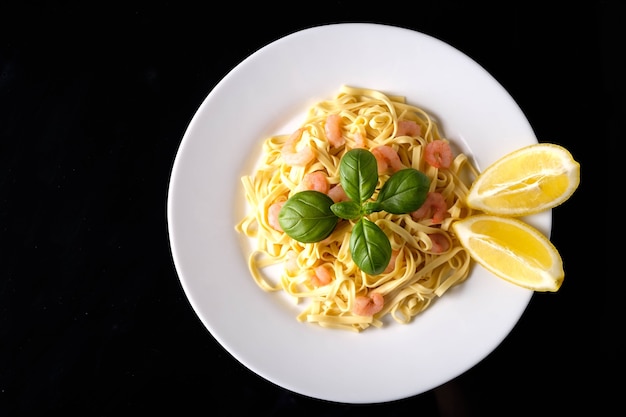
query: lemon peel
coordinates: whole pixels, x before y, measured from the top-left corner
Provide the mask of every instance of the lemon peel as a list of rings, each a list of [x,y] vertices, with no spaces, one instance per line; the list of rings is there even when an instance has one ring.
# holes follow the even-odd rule
[[[494,162],[478,175],[469,190],[466,200],[467,207],[490,214],[517,217],[538,213],[555,207],[563,203],[572,195],[579,185],[580,181],[580,164],[574,159],[569,151],[560,145],[548,143],[538,143],[521,148],[506,155]]]
[[[455,222],[451,226],[460,242],[474,260],[495,275],[516,285],[538,292],[556,292],[560,287],[564,278],[563,264],[559,252],[546,236],[530,225],[518,219],[487,214],[476,214]]]

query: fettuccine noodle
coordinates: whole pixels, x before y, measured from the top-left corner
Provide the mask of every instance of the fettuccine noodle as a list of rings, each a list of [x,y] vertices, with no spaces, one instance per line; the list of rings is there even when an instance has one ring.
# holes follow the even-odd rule
[[[455,220],[469,216],[472,212],[462,204],[472,179],[478,175],[465,154],[456,154],[448,168],[431,166],[425,159],[425,150],[428,143],[439,140],[448,143],[440,134],[437,124],[429,114],[419,107],[407,104],[404,97],[390,96],[376,90],[343,86],[334,99],[319,102],[311,107],[302,125],[301,136],[294,151],[302,154],[307,146],[315,157],[303,166],[286,164],[281,151],[292,134],[272,136],[264,141],[261,156],[253,174],[241,178],[249,211],[236,226],[236,230],[253,240],[255,248],[249,257],[248,264],[252,277],[258,286],[266,292],[284,291],[304,306],[296,319],[325,327],[362,331],[370,326],[383,327],[383,318],[391,316],[397,323],[408,323],[452,287],[465,281],[469,275],[470,257],[449,229]],[[396,151],[403,165],[422,171],[431,179],[430,191],[439,193],[445,201],[445,219],[436,223],[431,216],[416,219],[410,214],[390,214],[383,211],[368,215],[389,237],[393,254],[389,269],[378,275],[367,275],[351,259],[349,247],[350,233],[353,222],[341,219],[329,237],[318,243],[300,243],[272,225],[272,206],[285,200],[302,189],[305,175],[321,170],[332,189],[340,183],[339,164],[343,155],[351,149],[361,147],[371,150],[386,144]],[[372,315],[355,313],[358,297],[369,297],[374,293],[382,295],[385,300],[381,310]],[[332,145],[325,130],[329,115],[340,115],[341,145]],[[411,121],[419,126],[418,133],[401,132],[399,121]],[[319,267],[323,267],[330,282],[320,284]],[[380,174],[379,185],[385,181],[389,174]]]

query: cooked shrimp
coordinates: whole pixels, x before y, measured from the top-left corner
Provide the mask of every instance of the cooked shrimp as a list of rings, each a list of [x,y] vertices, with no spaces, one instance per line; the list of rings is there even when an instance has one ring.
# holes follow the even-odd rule
[[[316,171],[305,174],[300,184],[301,189],[318,191],[328,195],[330,188],[327,177],[322,171]]]
[[[391,147],[387,145],[384,145],[373,148],[371,151],[375,157],[377,161],[378,167],[378,173],[381,174],[388,173],[389,169],[393,172],[397,171],[404,168],[404,167],[397,152]]]
[[[329,189],[328,194],[335,203],[350,200],[340,183]]]
[[[357,315],[364,316],[372,316],[381,311],[384,305],[384,297],[379,293],[374,292],[367,296],[357,296],[355,299],[355,303],[353,307],[352,312]]]
[[[428,235],[431,240],[432,244],[431,252],[436,253],[443,253],[449,250],[450,246],[450,242],[443,234],[439,233],[434,233]]]
[[[345,139],[342,134],[341,129],[341,117],[337,114],[332,114],[327,116],[325,126],[325,132],[328,140],[331,145],[335,147],[339,147],[345,143]]]
[[[294,165],[303,166],[305,165],[314,159],[315,155],[311,148],[307,146],[298,151],[296,149],[297,142],[301,139],[304,129],[305,128],[299,128],[290,136],[281,149],[281,154],[285,163],[289,165]]]
[[[424,157],[426,161],[432,166],[436,168],[449,168],[452,162],[453,157],[451,147],[450,149],[449,143],[443,140],[435,140],[426,145]]]
[[[285,202],[285,201],[274,202],[269,208],[268,211],[268,222],[274,229],[278,231],[283,232],[283,230],[279,223],[278,219],[279,213],[281,209]]]
[[[332,276],[330,272],[329,267],[325,265],[321,265],[316,267],[310,277],[311,282],[314,286],[318,287],[323,286],[329,284],[332,280]]]
[[[405,120],[399,120],[396,134],[396,137],[401,136],[411,136],[415,137],[421,135],[421,127],[415,121]]]
[[[443,195],[437,192],[428,192],[426,199],[420,208],[410,213],[415,222],[432,216],[432,222],[437,224],[442,222],[446,216],[448,208]]]

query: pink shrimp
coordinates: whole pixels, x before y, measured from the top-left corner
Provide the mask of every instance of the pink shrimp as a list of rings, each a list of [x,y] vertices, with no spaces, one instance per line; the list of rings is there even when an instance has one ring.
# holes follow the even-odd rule
[[[396,134],[395,137],[402,136],[411,136],[415,137],[421,135],[421,127],[415,121],[405,120],[399,120]]]
[[[446,216],[448,208],[443,195],[437,192],[429,192],[422,206],[410,213],[413,219],[417,221],[427,218],[432,215],[432,222],[436,224],[441,223]]]
[[[330,188],[326,175],[321,171],[316,171],[305,174],[299,187],[309,190],[315,190],[328,195]]]
[[[397,171],[404,168],[404,167],[397,152],[391,147],[387,145],[384,145],[373,148],[371,151],[375,157],[377,161],[378,167],[378,173],[381,174],[387,173],[390,168],[393,173]]]
[[[341,185],[342,184],[338,184],[331,188],[330,189],[328,193],[327,193],[335,203],[349,200],[349,198]]]
[[[367,296],[357,296],[355,299],[355,303],[353,307],[352,312],[357,315],[364,316],[372,316],[381,311],[384,306],[384,297],[379,293],[374,292]]]
[[[283,232],[283,230],[279,223],[278,219],[279,213],[281,209],[285,202],[286,201],[279,201],[274,203],[269,207],[268,212],[268,222],[272,228],[278,231]]]
[[[296,149],[296,144],[301,138],[305,128],[299,128],[292,134],[284,144],[281,150],[281,154],[285,163],[289,165],[305,166],[308,163],[314,159],[315,155],[310,147],[307,146],[298,151]]]
[[[453,157],[451,147],[450,149],[449,143],[443,140],[435,140],[426,145],[424,157],[426,161],[432,166],[436,168],[449,168],[452,162]]]
[[[314,270],[310,277],[311,282],[314,286],[318,287],[323,286],[329,284],[332,280],[332,276],[330,272],[330,268],[325,265],[318,265]]]
[[[341,146],[345,143],[345,139],[342,134],[341,129],[341,117],[337,114],[332,114],[327,116],[325,126],[325,132],[329,142],[332,146],[337,147]]]
[[[450,246],[450,242],[443,234],[439,233],[434,233],[428,235],[431,240],[432,244],[431,253],[443,253],[449,250]]]

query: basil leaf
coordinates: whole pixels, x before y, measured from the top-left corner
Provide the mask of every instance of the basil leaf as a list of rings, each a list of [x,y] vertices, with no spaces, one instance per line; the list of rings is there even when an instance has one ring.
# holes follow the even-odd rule
[[[417,209],[424,203],[429,187],[430,180],[427,175],[413,168],[407,168],[395,172],[385,183],[378,194],[377,201],[383,210],[393,214],[400,214],[409,213]]]
[[[350,220],[355,219],[361,215],[361,206],[356,202],[351,200],[339,202],[334,204],[330,207],[333,213],[340,218]]]
[[[334,214],[330,208],[334,202],[328,195],[314,190],[307,190],[296,193],[285,202],[279,213],[278,220],[281,227],[286,234],[297,241],[304,243],[308,243],[317,242],[322,240],[332,233],[338,221],[338,217]]]
[[[363,272],[371,275],[375,275],[379,274],[385,270],[389,263],[391,258],[391,245],[387,236],[376,224],[366,218],[362,218],[354,225],[350,240],[350,247],[352,259]]]
[[[362,209],[363,213],[368,214],[370,214],[374,212],[378,212],[383,210],[380,203],[377,201],[368,201],[363,204]]]
[[[378,171],[376,159],[372,153],[364,149],[359,148],[348,151],[342,158],[340,164],[340,182],[345,192],[350,199],[359,203],[363,202],[372,196],[376,188],[378,180]]]

